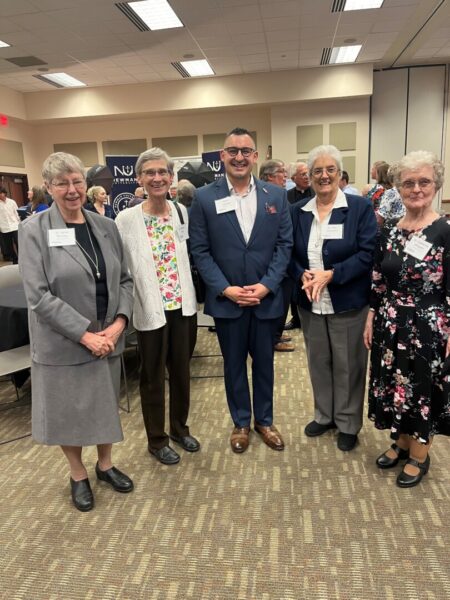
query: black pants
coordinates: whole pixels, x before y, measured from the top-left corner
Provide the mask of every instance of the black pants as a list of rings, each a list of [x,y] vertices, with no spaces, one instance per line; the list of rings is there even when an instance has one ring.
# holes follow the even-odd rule
[[[190,435],[187,423],[190,401],[190,361],[195,347],[197,336],[197,315],[183,318],[181,309],[165,312],[166,324],[160,329],[149,331],[137,331],[137,336],[141,359],[140,385],[141,403],[144,423],[147,434],[149,446],[157,450],[169,444],[169,438],[165,430],[165,372],[166,366],[169,374],[169,410],[170,434],[178,437]]]
[[[15,231],[9,232],[1,234],[3,239],[2,248],[2,252],[5,259],[12,260],[13,264],[18,264],[18,234],[17,230]]]

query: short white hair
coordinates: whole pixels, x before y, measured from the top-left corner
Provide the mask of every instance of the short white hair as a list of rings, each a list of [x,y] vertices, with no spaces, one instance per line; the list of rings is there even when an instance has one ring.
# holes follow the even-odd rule
[[[441,160],[433,152],[422,150],[417,151],[413,151],[407,154],[400,160],[390,167],[390,174],[396,187],[399,187],[401,182],[401,174],[403,171],[410,170],[415,171],[425,166],[432,167],[434,174],[434,181],[437,192],[441,188],[444,182],[444,176],[445,168]]]
[[[339,171],[342,172],[343,168],[342,156],[339,150],[333,145],[321,145],[316,147],[311,150],[308,156],[308,168],[311,174],[312,173],[314,162],[321,156],[330,156],[335,162],[337,166]]]

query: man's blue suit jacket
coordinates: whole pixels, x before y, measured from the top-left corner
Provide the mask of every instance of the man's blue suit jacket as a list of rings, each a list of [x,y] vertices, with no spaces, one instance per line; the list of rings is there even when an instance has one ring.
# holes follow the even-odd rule
[[[280,284],[285,276],[291,256],[292,244],[292,226],[287,199],[286,192],[283,188],[255,179],[257,194],[257,211],[254,225],[248,244],[244,238],[235,211],[217,214],[215,200],[230,196],[226,179],[222,178],[196,191],[190,214],[190,247],[193,258],[206,285],[205,313],[217,318],[237,318],[246,310],[221,295],[224,289],[229,286],[241,286],[261,283],[271,291],[254,310],[256,316],[261,319],[277,318],[283,314],[283,299]]]

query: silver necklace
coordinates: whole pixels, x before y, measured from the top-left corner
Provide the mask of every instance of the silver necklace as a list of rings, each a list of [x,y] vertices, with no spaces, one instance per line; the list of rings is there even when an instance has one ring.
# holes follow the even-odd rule
[[[78,241],[77,242],[78,247],[79,247],[87,258],[95,268],[96,270],[96,275],[98,280],[99,280],[101,276],[99,268],[98,257],[95,251],[95,248],[93,243],[92,240],[87,222],[85,222],[86,227],[89,239],[91,246],[95,259],[95,261],[93,260],[86,250],[82,247]]]

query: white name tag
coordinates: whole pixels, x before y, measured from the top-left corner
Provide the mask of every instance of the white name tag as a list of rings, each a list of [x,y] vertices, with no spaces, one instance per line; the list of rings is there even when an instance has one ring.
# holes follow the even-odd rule
[[[69,228],[63,228],[61,229],[52,229],[48,230],[48,247],[71,246],[76,245],[75,229]]]
[[[237,206],[237,202],[235,197],[229,196],[215,201],[216,209],[217,214],[221,214],[226,212],[235,211]]]
[[[432,247],[432,243],[426,241],[414,235],[405,245],[405,252],[410,255],[422,261]]]
[[[186,241],[189,237],[188,228],[187,224],[180,224],[176,231],[177,236],[179,241],[182,242]]]
[[[343,237],[343,224],[329,224],[325,229],[324,236],[323,234],[323,239],[342,239]]]

